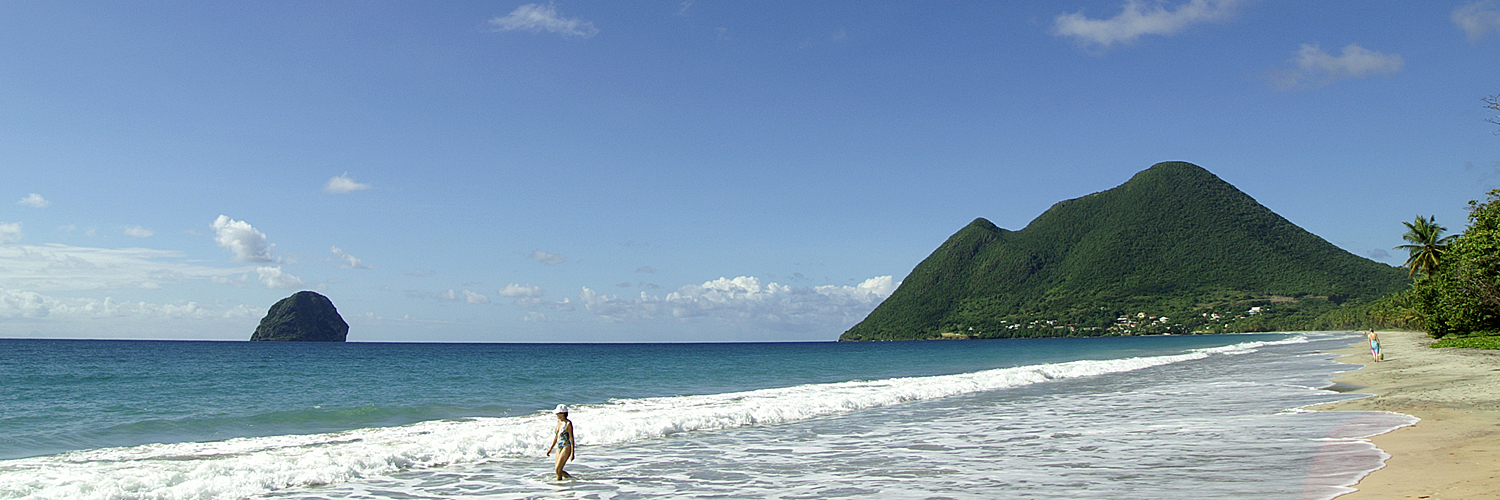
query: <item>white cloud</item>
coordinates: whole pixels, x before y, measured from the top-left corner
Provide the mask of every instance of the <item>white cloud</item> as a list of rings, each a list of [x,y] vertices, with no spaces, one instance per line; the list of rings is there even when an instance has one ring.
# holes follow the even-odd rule
[[[361,183],[355,181],[349,177],[347,172],[328,180],[323,188],[325,192],[335,194],[344,194],[355,191],[369,189],[373,186],[369,184]]]
[[[1191,25],[1224,20],[1232,14],[1233,8],[1239,0],[1193,0],[1170,11],[1163,3],[1138,0],[1126,0],[1120,14],[1108,19],[1090,19],[1081,12],[1058,15],[1054,21],[1053,33],[1058,36],[1072,37],[1085,47],[1096,46],[1106,48],[1115,44],[1130,44],[1142,35],[1169,35],[1177,33]]]
[[[453,289],[449,289],[442,292],[435,293],[412,290],[407,291],[406,295],[411,298],[424,299],[434,299],[457,302],[461,301],[473,304],[485,304],[490,302],[490,299],[485,295],[466,289],[461,290]]]
[[[1339,56],[1330,55],[1314,44],[1302,44],[1296,55],[1292,60],[1297,68],[1272,73],[1272,80],[1279,88],[1288,89],[1306,85],[1319,86],[1338,80],[1352,78],[1362,78],[1376,75],[1397,73],[1404,66],[1404,60],[1398,55],[1375,52],[1351,43],[1343,48]]]
[[[140,226],[126,226],[123,230],[124,235],[140,238],[146,238],[154,235],[154,231]]]
[[[524,285],[512,283],[497,291],[498,295],[504,297],[511,297],[534,298],[543,296],[545,293],[541,287],[529,284]]]
[[[664,296],[655,296],[642,292],[636,298],[604,295],[585,287],[579,297],[589,312],[606,321],[625,322],[702,319],[743,324],[749,323],[779,329],[809,330],[846,328],[861,319],[893,292],[897,285],[890,275],[872,278],[854,286],[791,287],[775,283],[763,284],[758,278],[741,276],[733,279],[722,278],[697,285],[686,285]]]
[[[0,222],[0,245],[8,245],[17,243],[23,239],[24,235],[21,227],[21,223],[8,223]]]
[[[653,274],[657,272],[657,270],[650,266],[644,266],[637,269],[636,272],[639,273]]]
[[[1492,31],[1500,31],[1500,10],[1496,10],[1494,4],[1489,0],[1483,0],[1457,8],[1451,14],[1451,18],[1454,24],[1464,31],[1470,42],[1478,41]]]
[[[304,283],[301,279],[284,272],[281,266],[264,266],[255,268],[259,277],[259,281],[265,286],[270,289],[298,289],[303,287]]]
[[[518,30],[536,32],[543,31],[560,34],[565,37],[589,38],[595,35],[598,31],[591,22],[576,18],[568,19],[561,18],[557,13],[554,5],[550,3],[546,5],[538,4],[525,4],[505,16],[492,19],[488,22],[495,26],[495,31],[513,31]]]
[[[441,292],[435,293],[413,290],[406,291],[406,296],[417,299],[435,299],[444,301],[459,302],[465,302],[471,304],[487,304],[491,302],[490,298],[484,294],[467,289],[450,289]],[[517,302],[518,305],[527,306],[521,302],[535,300],[521,295]],[[505,290],[500,291],[501,296],[505,296]]]
[[[365,264],[358,258],[345,252],[337,246],[331,246],[331,252],[341,259],[345,260],[345,263],[339,267],[358,269],[370,269],[372,267]]]
[[[527,257],[548,265],[557,265],[567,262],[567,258],[564,256],[539,250],[535,250],[530,254]]]
[[[112,249],[49,244],[41,246],[0,246],[0,288],[42,291],[70,291],[124,288],[148,288],[165,283],[179,283],[203,280],[223,279],[248,272],[249,268],[217,268],[179,262],[185,257],[177,252],[136,248]]]
[[[204,307],[195,302],[183,301],[158,304],[142,302],[117,301],[108,296],[102,300],[87,298],[66,298],[49,296],[30,291],[0,288],[0,318],[41,318],[64,319],[93,318],[185,319],[253,318],[258,312],[244,304],[225,308]]]
[[[465,297],[465,301],[471,304],[483,304],[491,302],[487,296],[465,289],[462,291]]]
[[[518,308],[525,309],[532,309],[545,308],[557,311],[572,311],[576,310],[576,304],[570,298],[566,298],[556,301],[548,301],[533,297],[521,297],[516,299],[514,303]]]
[[[19,200],[17,204],[29,206],[37,208],[43,208],[50,205],[50,201],[46,200],[40,195],[36,193],[31,193]]]
[[[233,220],[224,215],[220,215],[211,225],[216,234],[215,239],[218,245],[233,252],[236,261],[243,262],[270,262],[274,260],[270,255],[270,248],[275,245],[268,245],[266,235],[245,222]]]

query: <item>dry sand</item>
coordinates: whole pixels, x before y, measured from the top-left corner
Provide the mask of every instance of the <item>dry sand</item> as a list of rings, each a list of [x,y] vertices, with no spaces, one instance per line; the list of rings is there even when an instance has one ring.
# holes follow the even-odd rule
[[[1421,332],[1379,331],[1386,362],[1372,363],[1367,343],[1362,341],[1353,348],[1339,351],[1341,361],[1366,365],[1361,369],[1342,375],[1336,382],[1361,388],[1350,392],[1373,393],[1373,397],[1311,407],[1318,410],[1385,411],[1409,414],[1422,419],[1417,424],[1371,438],[1372,443],[1392,456],[1383,468],[1366,476],[1355,486],[1359,491],[1340,496],[1338,500],[1383,499],[1500,499],[1500,351],[1469,349],[1433,349],[1426,347],[1433,341]]]

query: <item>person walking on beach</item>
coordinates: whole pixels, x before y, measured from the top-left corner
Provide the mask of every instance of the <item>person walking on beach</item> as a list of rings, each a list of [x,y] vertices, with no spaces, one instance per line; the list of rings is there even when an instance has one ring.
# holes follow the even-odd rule
[[[566,478],[571,480],[572,476],[563,470],[566,463],[574,458],[576,443],[572,422],[568,418],[568,409],[566,405],[560,403],[556,408],[555,413],[558,420],[553,442],[548,448],[547,454],[549,457],[555,447],[558,454],[556,458],[555,467],[556,478],[560,481]]]
[[[1383,361],[1383,355],[1379,343],[1379,338],[1373,329],[1369,329],[1366,336],[1370,343],[1373,360],[1377,362]]]

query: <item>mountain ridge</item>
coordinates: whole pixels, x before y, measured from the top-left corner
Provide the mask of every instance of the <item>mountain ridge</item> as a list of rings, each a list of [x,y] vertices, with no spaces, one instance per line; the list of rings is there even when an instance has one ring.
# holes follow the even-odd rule
[[[1405,286],[1404,274],[1395,268],[1356,256],[1295,225],[1205,169],[1187,162],[1162,162],[1140,172],[1116,188],[1058,202],[1018,231],[1005,230],[980,217],[961,229],[918,264],[892,295],[839,340],[860,340],[1257,331],[1312,325],[1312,319],[1349,301],[1369,301]],[[1175,318],[1143,326],[1134,319]],[[1143,316],[1126,321],[1123,316]]]

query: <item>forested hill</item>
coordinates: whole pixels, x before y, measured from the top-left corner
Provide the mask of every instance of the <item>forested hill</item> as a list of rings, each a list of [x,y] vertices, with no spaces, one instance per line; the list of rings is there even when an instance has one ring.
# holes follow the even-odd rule
[[[1203,168],[1182,161],[1153,165],[1116,188],[1056,204],[1020,231],[1004,230],[981,218],[958,231],[915,268],[894,293],[863,320],[841,336],[839,340],[895,340],[945,338],[986,338],[1311,329],[1317,316],[1345,305],[1371,300],[1407,287],[1405,271],[1351,254],[1294,225]]]

